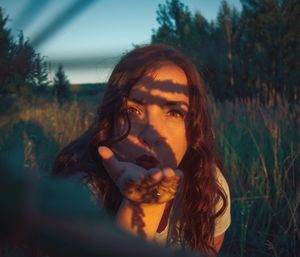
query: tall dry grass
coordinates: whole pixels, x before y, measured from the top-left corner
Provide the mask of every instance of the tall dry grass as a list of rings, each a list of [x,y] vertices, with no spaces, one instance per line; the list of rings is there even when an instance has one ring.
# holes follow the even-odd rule
[[[210,106],[217,145],[224,164],[227,179],[230,185],[232,201],[232,224],[226,235],[222,251],[222,256],[297,256],[296,247],[300,241],[299,222],[300,182],[299,166],[300,162],[299,153],[300,135],[299,131],[300,121],[300,106],[290,104],[281,99],[276,106],[263,106],[257,101],[215,102]],[[25,169],[48,172],[58,151],[69,142],[73,140],[87,129],[93,118],[97,105],[87,97],[83,102],[75,101],[63,104],[53,101],[42,99],[34,99],[29,103],[25,101],[15,101],[10,109],[1,115],[0,126],[0,151],[3,158],[11,158],[13,163],[20,162]]]
[[[1,115],[0,126],[0,150],[4,152],[7,148],[7,158],[13,156],[18,162],[23,163],[23,166],[29,170],[41,170],[47,173],[50,171],[55,157],[60,149],[80,135],[87,129],[93,118],[97,107],[93,101],[80,102],[74,101],[61,104],[54,99],[50,100],[35,98],[29,102],[22,99],[14,99],[13,106],[9,106],[14,111],[10,112],[8,111]]]
[[[300,123],[300,106],[290,104],[283,100],[276,105],[264,106],[258,101],[241,101],[212,104],[211,109],[215,133],[218,146],[225,167],[227,178],[230,184],[232,199],[232,222],[223,251],[225,255],[244,256],[297,256],[296,248],[297,242],[300,242],[299,214],[300,190],[299,157],[300,135],[299,131]]]

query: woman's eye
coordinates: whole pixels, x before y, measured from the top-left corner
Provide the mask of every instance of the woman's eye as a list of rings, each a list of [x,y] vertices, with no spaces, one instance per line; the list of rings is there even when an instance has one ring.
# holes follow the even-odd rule
[[[142,113],[141,110],[137,109],[139,108],[133,107],[129,107],[127,108],[127,112],[129,115],[140,116],[141,116]]]
[[[185,116],[183,111],[179,110],[170,110],[168,113],[169,116],[176,118],[184,118],[184,116]]]

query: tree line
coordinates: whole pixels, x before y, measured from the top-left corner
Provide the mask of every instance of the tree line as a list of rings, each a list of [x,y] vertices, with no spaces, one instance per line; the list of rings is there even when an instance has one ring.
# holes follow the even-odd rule
[[[159,4],[157,12],[157,19],[159,26],[157,30],[153,30],[152,37],[152,42],[170,44],[180,48],[184,52],[190,56],[204,77],[209,89],[216,99],[221,100],[239,98],[257,98],[264,102],[272,101],[276,103],[279,97],[283,97],[291,101],[299,102],[300,94],[300,84],[299,80],[300,68],[300,21],[300,2],[296,0],[241,0],[242,8],[240,12],[223,0],[219,9],[216,20],[208,22],[200,12],[191,13],[187,6],[179,0],[168,0],[163,4]]]
[[[16,41],[12,36],[10,31],[7,27],[8,18],[4,13],[0,6],[0,95],[17,94],[24,96],[35,94],[44,94],[49,93],[49,88],[52,94],[60,98],[67,98],[69,95],[69,82],[64,72],[62,65],[59,65],[53,80],[53,87],[50,89],[49,85],[51,82],[48,77],[49,73],[49,68],[45,59],[45,57],[43,57],[33,49],[28,40],[25,40],[22,32],[19,32]]]
[[[156,14],[159,25],[158,29],[152,31],[151,43],[165,43],[178,47],[192,59],[205,79],[209,91],[218,101],[248,98],[254,98],[266,103],[270,101],[276,102],[280,97],[292,102],[299,102],[300,94],[300,84],[299,80],[300,68],[300,2],[296,0],[241,0],[242,7],[240,11],[230,5],[224,0],[221,3],[216,19],[209,23],[199,11],[192,13],[186,5],[179,0],[166,0],[165,4],[159,4]],[[49,71],[45,57],[41,57],[30,45],[20,31],[17,40],[13,40],[10,32],[6,25],[8,18],[4,16],[3,12],[0,6],[0,94],[15,93],[42,92],[47,91],[49,83],[48,76]],[[52,90],[56,96],[65,96],[69,94],[68,87],[69,83],[62,67],[60,65],[54,78]]]

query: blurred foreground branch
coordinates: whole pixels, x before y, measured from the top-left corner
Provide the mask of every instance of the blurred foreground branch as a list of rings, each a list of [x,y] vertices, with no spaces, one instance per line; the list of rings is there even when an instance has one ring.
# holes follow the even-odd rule
[[[102,209],[96,206],[91,199],[91,195],[88,189],[81,184],[70,181],[59,180],[51,178],[34,176],[1,164],[0,175],[0,247],[10,247],[16,244],[21,244],[32,250],[37,249],[51,256],[85,256],[124,256],[141,256],[145,257],[150,256],[197,256],[193,254],[181,251],[173,251],[150,244],[138,238],[133,237],[118,229],[109,218]]]

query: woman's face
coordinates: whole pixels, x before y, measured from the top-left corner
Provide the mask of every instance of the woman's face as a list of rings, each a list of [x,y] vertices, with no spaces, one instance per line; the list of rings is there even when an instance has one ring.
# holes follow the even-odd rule
[[[186,122],[186,118],[189,108],[188,84],[186,76],[183,70],[174,64],[167,63],[148,74],[132,87],[127,103],[127,110],[131,123],[131,129],[128,137],[121,141],[114,144],[112,148],[120,160],[135,163],[147,169],[155,167],[164,168],[168,167],[177,168],[183,157],[187,149]],[[116,136],[123,134],[127,128],[121,120],[117,127]]]

